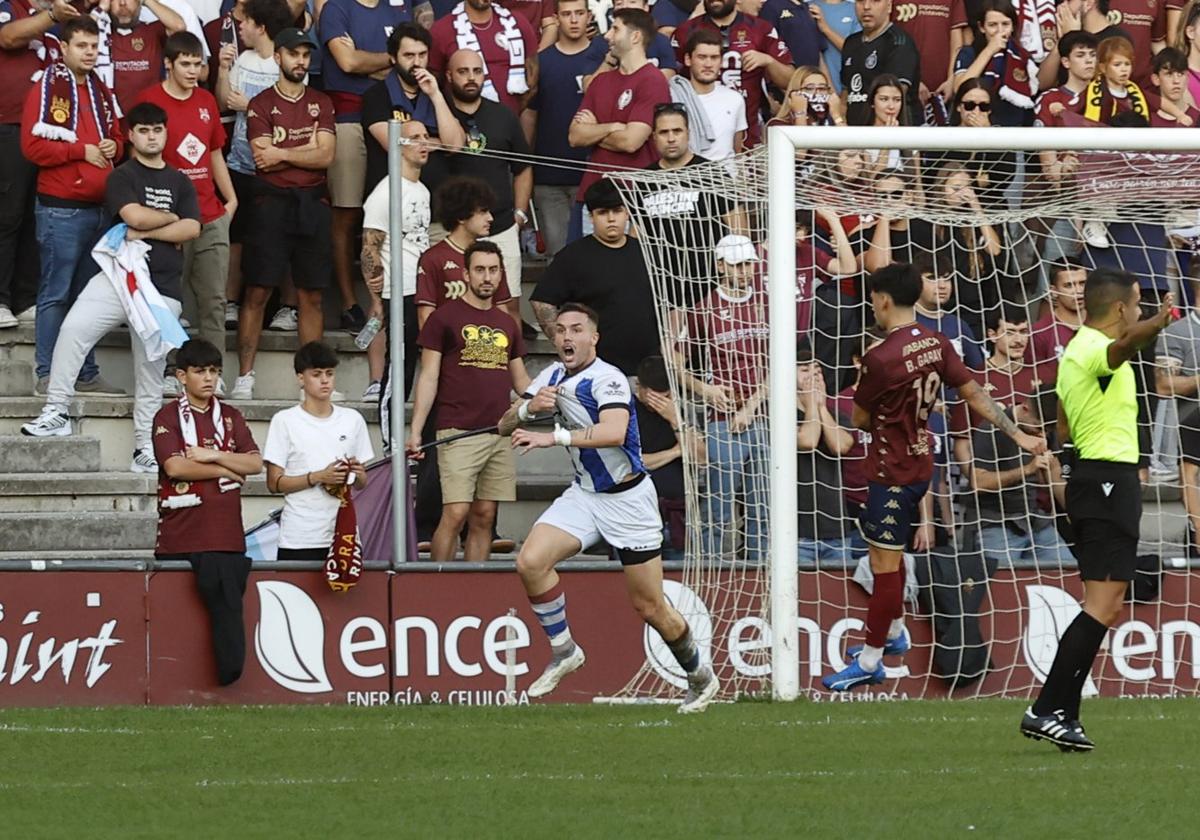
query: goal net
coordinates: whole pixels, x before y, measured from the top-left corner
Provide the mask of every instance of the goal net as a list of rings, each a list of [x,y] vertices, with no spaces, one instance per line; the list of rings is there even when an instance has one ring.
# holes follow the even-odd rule
[[[828,698],[819,677],[843,667],[845,648],[861,642],[871,578],[856,520],[866,494],[865,435],[849,422],[860,358],[878,340],[865,284],[869,271],[892,262],[912,262],[925,278],[917,318],[947,336],[986,390],[1024,425],[1055,437],[1057,359],[1084,316],[1083,283],[1089,270],[1111,266],[1137,275],[1146,313],[1174,292],[1180,318],[1135,360],[1145,499],[1135,597],[1107,639],[1086,691],[1115,695],[1196,694],[1200,688],[1200,579],[1188,513],[1200,525],[1200,309],[1200,154],[1148,150],[1200,144],[1161,130],[868,129],[773,132],[771,144],[786,144],[786,156],[761,149],[726,162],[612,175],[626,198],[654,287],[671,390],[681,427],[687,528],[682,580],[667,591],[690,621],[729,698],[773,691],[776,697]],[[1040,685],[1081,598],[1058,458],[1026,456],[944,389],[928,425],[936,471],[907,560],[906,623],[914,648],[867,697],[1028,696]],[[672,696],[684,682],[665,648],[648,632],[646,665],[623,692],[630,699]]]

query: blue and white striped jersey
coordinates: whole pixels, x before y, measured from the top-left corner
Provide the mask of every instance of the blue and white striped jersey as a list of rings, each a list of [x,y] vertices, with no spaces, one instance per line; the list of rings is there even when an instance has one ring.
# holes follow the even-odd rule
[[[627,376],[614,366],[597,358],[589,365],[569,376],[561,361],[554,362],[533,379],[524,396],[530,398],[543,387],[555,385],[559,388],[555,417],[557,423],[570,431],[598,424],[602,409],[617,407],[628,410],[630,417],[625,439],[621,446],[595,449],[568,447],[575,473],[575,481],[585,490],[603,493],[632,475],[646,472],[642,459],[633,393]]]

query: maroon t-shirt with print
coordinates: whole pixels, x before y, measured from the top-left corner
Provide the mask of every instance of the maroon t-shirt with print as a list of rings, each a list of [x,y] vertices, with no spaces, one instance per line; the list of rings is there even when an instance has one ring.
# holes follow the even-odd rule
[[[159,524],[155,553],[161,555],[207,552],[245,552],[240,490],[236,487],[222,491],[218,479],[187,482],[173,481],[162,468],[170,457],[186,455],[187,448],[181,426],[178,403],[172,400],[156,413],[153,423],[153,441],[155,456],[159,464]],[[253,453],[259,450],[241,413],[227,403],[221,403],[221,420],[228,451],[239,453]],[[217,449],[212,403],[204,412],[192,407],[198,446]],[[162,498],[185,494],[196,494],[202,502],[198,506],[173,509],[162,509]]]
[[[305,87],[300,97],[294,100],[281,93],[276,84],[256,95],[247,105],[247,139],[252,144],[258,138],[271,138],[273,146],[283,149],[307,146],[315,132],[334,133],[334,108],[327,94]],[[285,189],[296,188],[310,188],[322,185],[326,179],[326,171],[309,169],[286,165],[280,169],[268,172],[258,171],[257,176],[273,186]]]
[[[430,315],[418,337],[418,346],[441,354],[436,411],[437,429],[480,429],[496,424],[511,405],[510,395],[513,385],[508,366],[512,360],[523,357],[525,352],[521,330],[509,314],[495,306],[485,310],[478,309],[461,299],[454,299],[440,306]]]
[[[127,112],[134,104],[138,94],[148,87],[158,83],[164,76],[164,47],[167,36],[166,28],[159,20],[151,23],[140,24],[126,31],[114,28],[111,39],[111,58],[114,70],[114,92],[123,112]]]

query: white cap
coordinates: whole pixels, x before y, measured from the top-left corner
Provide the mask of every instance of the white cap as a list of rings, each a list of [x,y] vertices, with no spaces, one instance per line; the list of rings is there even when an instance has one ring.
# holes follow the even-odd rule
[[[744,235],[730,234],[720,239],[715,248],[716,259],[730,265],[759,260],[752,241]]]

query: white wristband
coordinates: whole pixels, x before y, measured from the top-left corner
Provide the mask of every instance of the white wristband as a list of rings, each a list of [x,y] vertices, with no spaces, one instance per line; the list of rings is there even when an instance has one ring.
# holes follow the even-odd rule
[[[553,434],[554,440],[556,444],[565,447],[569,447],[571,444],[571,431],[556,425]]]
[[[523,422],[528,420],[530,416],[528,409],[529,404],[529,400],[525,400],[518,408],[517,413],[518,419]]]

